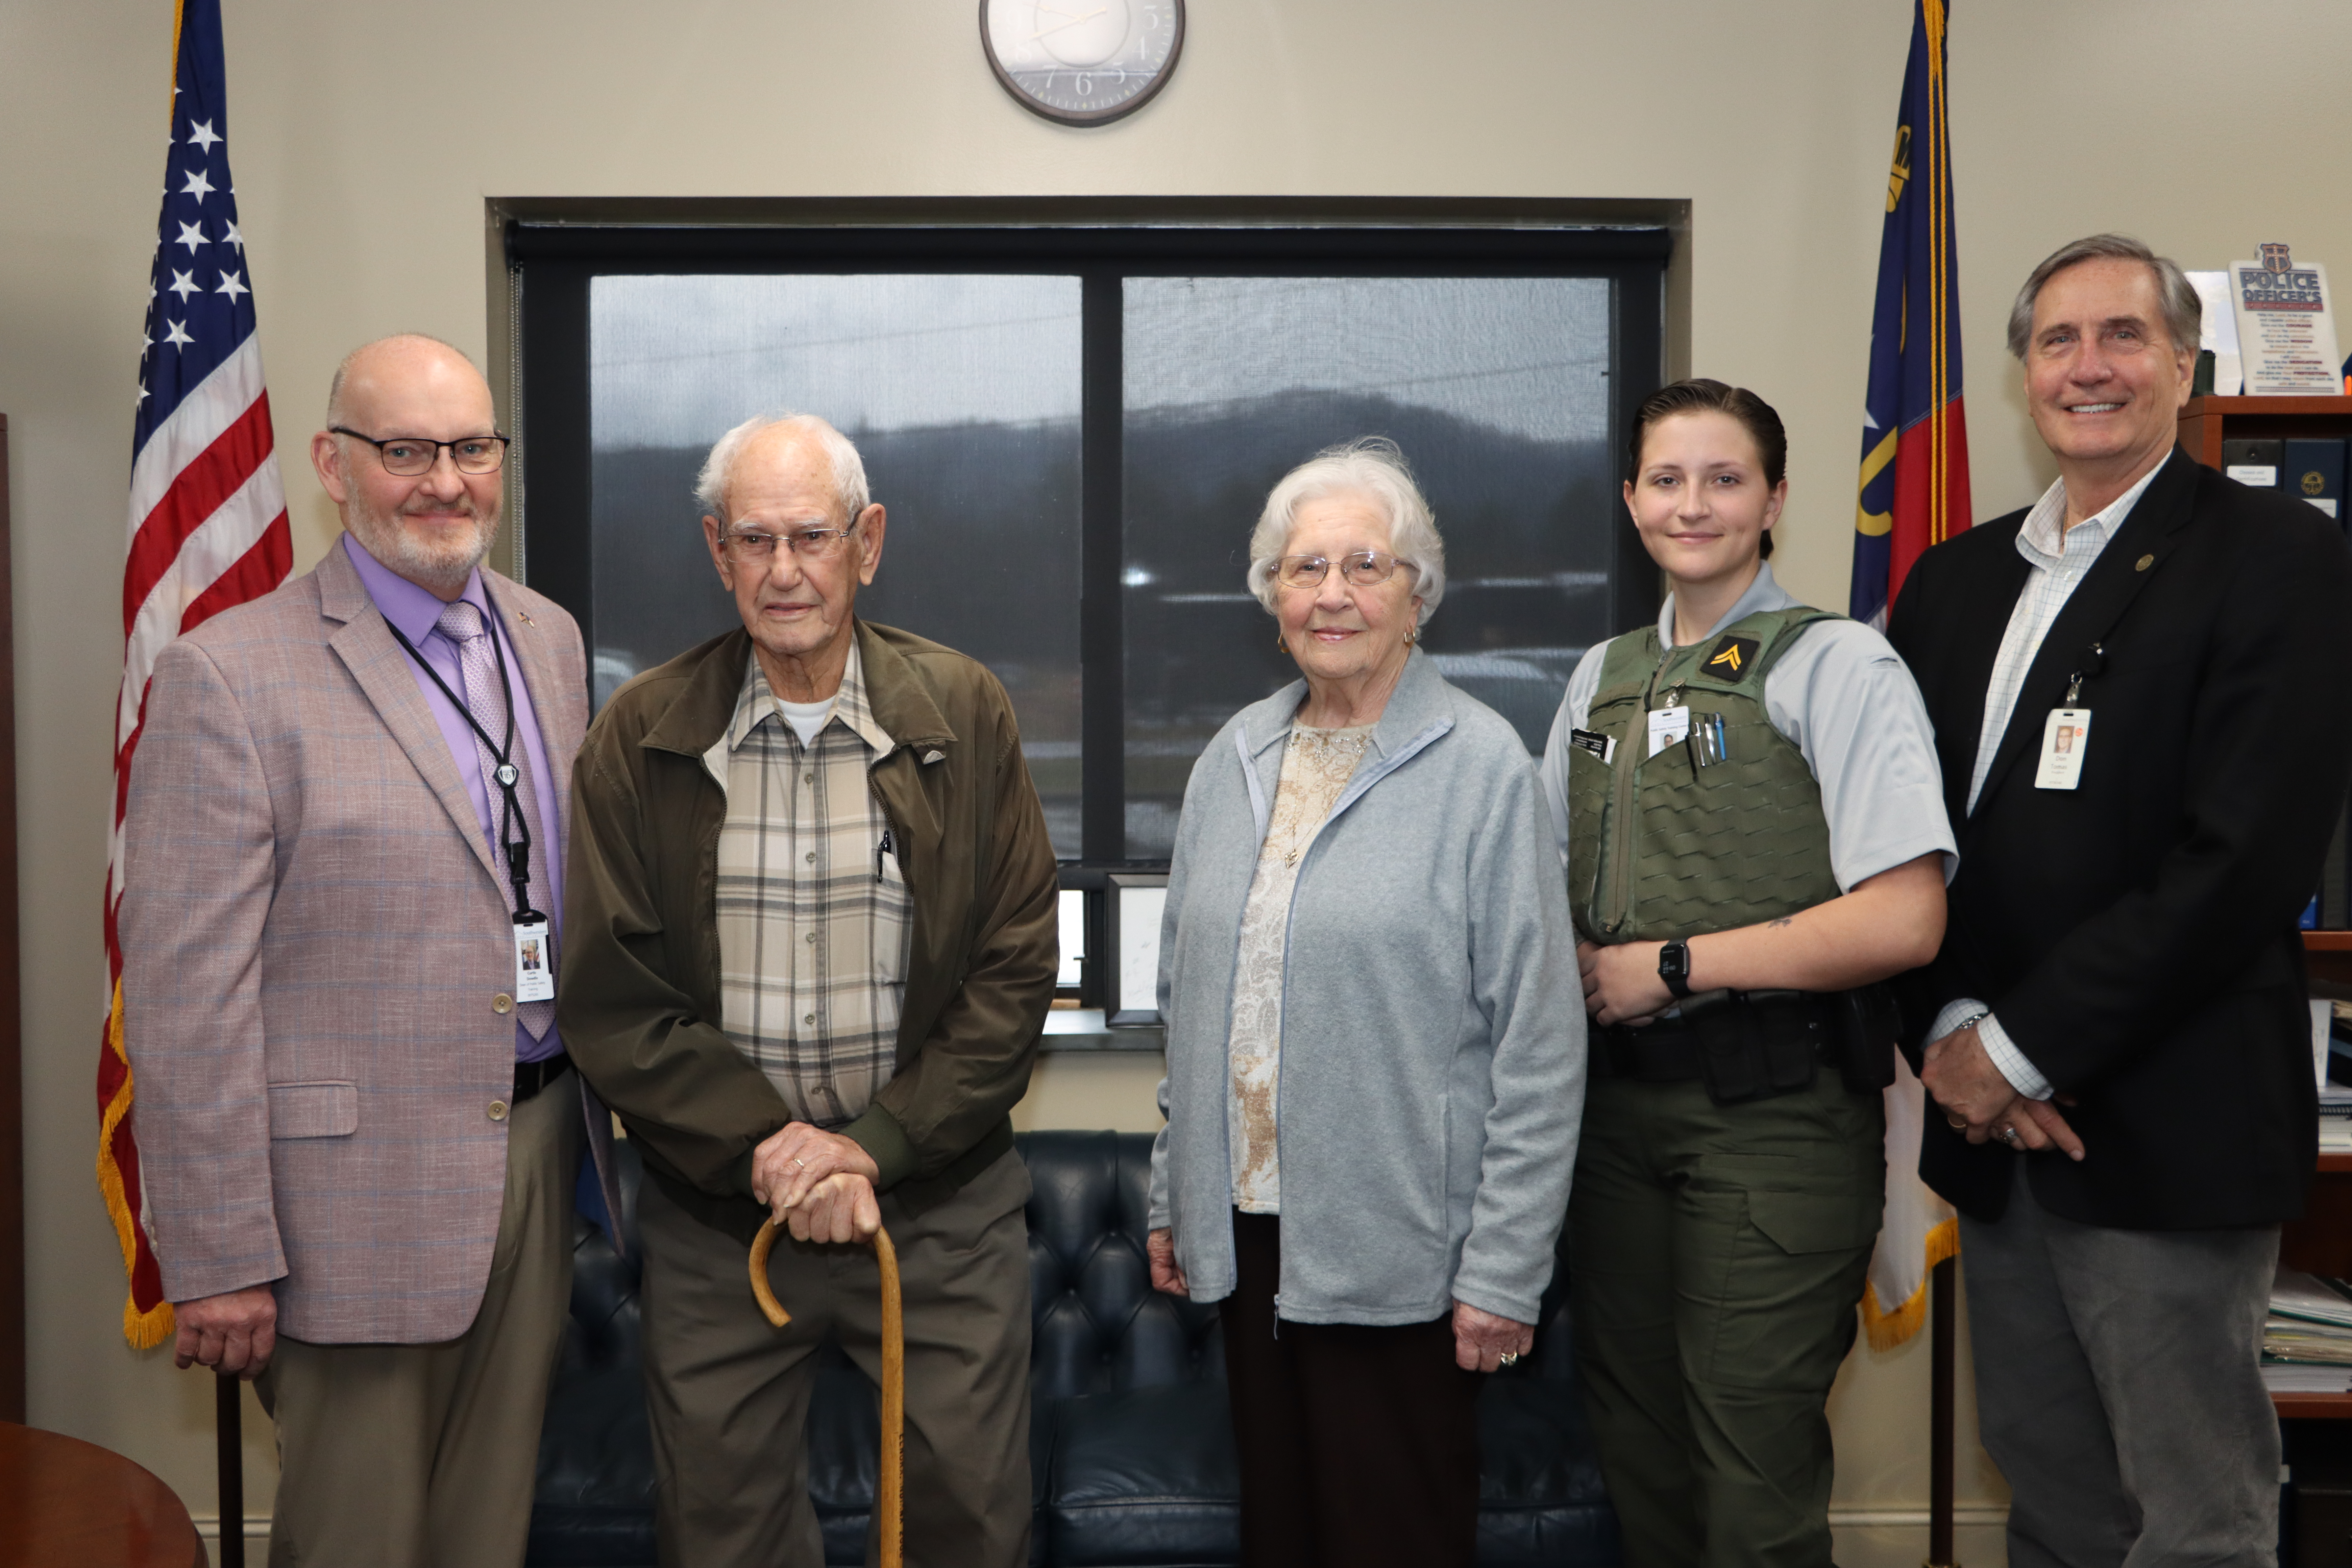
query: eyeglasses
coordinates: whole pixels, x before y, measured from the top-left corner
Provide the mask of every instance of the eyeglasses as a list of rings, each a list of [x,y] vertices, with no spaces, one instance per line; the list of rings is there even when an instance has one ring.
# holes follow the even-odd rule
[[[430,472],[437,462],[440,451],[447,450],[460,473],[481,475],[499,472],[509,437],[496,434],[467,437],[446,442],[414,437],[372,438],[348,427],[330,426],[331,433],[351,437],[376,447],[385,472],[400,477],[419,477]]]
[[[1417,572],[1412,564],[1385,552],[1364,551],[1349,554],[1338,562],[1344,581],[1357,586],[1372,586],[1387,582],[1400,566]],[[1292,555],[1278,558],[1275,563],[1276,574],[1283,586],[1296,588],[1316,587],[1324,582],[1334,562],[1323,555]]]
[[[825,559],[836,555],[857,526],[854,523],[840,529],[821,528],[799,530],[780,533],[758,530],[728,531],[721,535],[722,545],[738,560],[750,563],[763,563],[772,560],[779,542],[786,543],[794,554],[803,559]]]

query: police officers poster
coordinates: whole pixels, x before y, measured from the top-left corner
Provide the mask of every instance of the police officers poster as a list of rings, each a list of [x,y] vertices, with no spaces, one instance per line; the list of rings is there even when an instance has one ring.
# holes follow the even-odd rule
[[[2343,384],[2324,267],[2315,263],[2295,264],[2287,245],[2266,243],[2261,246],[2262,260],[2231,262],[2230,272],[2247,395],[2340,395]]]

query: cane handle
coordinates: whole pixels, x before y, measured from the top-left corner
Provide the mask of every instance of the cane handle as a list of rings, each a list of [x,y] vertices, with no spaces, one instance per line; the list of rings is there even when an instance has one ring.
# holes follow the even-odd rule
[[[755,1301],[772,1326],[781,1330],[791,1322],[790,1315],[774,1295],[768,1279],[767,1267],[777,1234],[776,1226],[772,1217],[761,1226],[751,1245],[749,1264],[750,1279]]]
[[[880,1520],[880,1568],[903,1568],[903,1438],[905,1387],[903,1308],[898,1257],[887,1229],[877,1227],[872,1238],[878,1267],[881,1301],[883,1368],[880,1391],[881,1449],[877,1508]],[[768,1263],[778,1232],[772,1217],[764,1223],[751,1246],[749,1270],[752,1292],[764,1316],[779,1330],[790,1323],[790,1315],[775,1297],[768,1280]]]

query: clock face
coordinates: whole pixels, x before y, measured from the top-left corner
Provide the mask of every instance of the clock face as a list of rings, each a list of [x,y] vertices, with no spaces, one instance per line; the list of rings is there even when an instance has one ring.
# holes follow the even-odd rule
[[[1001,83],[1024,106],[1049,119],[1071,124],[1094,124],[1114,120],[1140,107],[1171,75],[1181,46],[1184,17],[1183,0],[980,0],[982,43]]]

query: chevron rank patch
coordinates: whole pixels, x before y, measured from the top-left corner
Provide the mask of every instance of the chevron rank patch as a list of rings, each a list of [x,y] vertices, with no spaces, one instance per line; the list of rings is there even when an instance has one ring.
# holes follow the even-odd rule
[[[1702,668],[1706,675],[1735,680],[1743,679],[1760,653],[1760,640],[1752,637],[1727,635],[1721,640],[1704,663]]]

